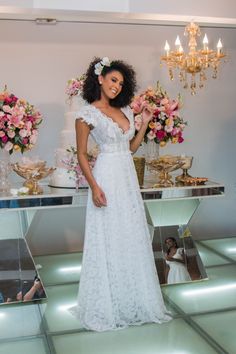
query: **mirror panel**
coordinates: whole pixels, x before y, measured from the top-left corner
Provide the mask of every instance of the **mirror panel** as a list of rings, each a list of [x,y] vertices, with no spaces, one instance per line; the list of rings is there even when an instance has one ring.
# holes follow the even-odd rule
[[[192,238],[189,228],[185,225],[173,225],[171,226],[161,227],[155,228],[153,243],[153,247],[156,266],[160,284],[171,284],[182,283],[190,281],[197,281],[207,279],[207,275],[204,266],[198,253],[198,251]]]
[[[0,304],[12,303],[13,302],[30,301],[42,299],[46,298],[45,290],[41,281],[27,245],[24,238],[16,238],[14,239],[1,239],[0,242]]]

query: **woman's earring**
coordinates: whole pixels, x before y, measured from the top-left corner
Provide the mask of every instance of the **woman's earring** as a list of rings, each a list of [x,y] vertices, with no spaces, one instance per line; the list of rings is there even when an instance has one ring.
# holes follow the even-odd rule
[[[99,82],[100,86],[102,83],[100,80]]]

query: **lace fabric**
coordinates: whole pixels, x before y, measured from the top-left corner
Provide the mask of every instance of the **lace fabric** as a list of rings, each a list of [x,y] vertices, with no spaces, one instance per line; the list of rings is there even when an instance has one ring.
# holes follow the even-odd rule
[[[89,189],[86,219],[86,225],[82,267],[78,298],[78,305],[71,310],[79,319],[84,328],[98,331],[113,330],[154,321],[158,323],[169,321],[171,317],[167,313],[162,296],[155,266],[153,253],[143,203],[140,192],[132,157],[129,148],[129,142],[134,133],[133,113],[129,107],[124,107],[123,112],[130,121],[130,129],[124,133],[118,125],[93,106],[88,105],[79,111],[77,117],[93,127],[91,134],[99,146],[100,153],[97,159],[93,172],[95,179],[105,193],[107,200],[107,207],[99,208],[95,207],[92,201],[91,191]]]

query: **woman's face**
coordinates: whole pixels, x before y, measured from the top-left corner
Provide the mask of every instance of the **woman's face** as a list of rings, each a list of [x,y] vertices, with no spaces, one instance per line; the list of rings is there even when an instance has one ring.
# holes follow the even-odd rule
[[[108,73],[105,76],[99,75],[98,79],[100,84],[101,84],[101,94],[110,99],[113,99],[118,96],[122,89],[124,80],[123,75],[118,71],[112,71]]]
[[[167,239],[166,238],[165,243],[168,249],[174,246],[175,246],[175,242],[171,239]]]

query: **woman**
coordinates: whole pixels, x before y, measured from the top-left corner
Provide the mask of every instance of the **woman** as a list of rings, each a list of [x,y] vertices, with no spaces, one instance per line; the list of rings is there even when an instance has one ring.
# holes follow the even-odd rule
[[[134,124],[132,111],[128,106],[133,96],[136,85],[135,74],[132,67],[119,60],[110,62],[108,58],[96,58],[90,65],[87,71],[83,91],[83,97],[89,104],[84,106],[78,113],[76,128],[78,159],[81,168],[90,186],[87,207],[85,239],[77,310],[81,323],[85,328],[97,331],[113,330],[149,322],[161,323],[170,319],[166,312],[156,272],[152,249],[145,214],[131,152],[135,152],[141,144],[148,124],[152,117],[152,112],[148,109],[144,109],[142,116],[143,122],[138,134],[134,137]],[[90,133],[98,144],[100,152],[92,172],[87,159],[87,141]]]
[[[165,243],[167,247],[166,262],[168,266],[167,271],[167,282],[168,284],[172,284],[182,282],[191,281],[191,278],[187,270],[185,263],[185,259],[184,250],[183,248],[179,248],[177,244],[176,239],[172,237],[170,237],[165,240]]]

